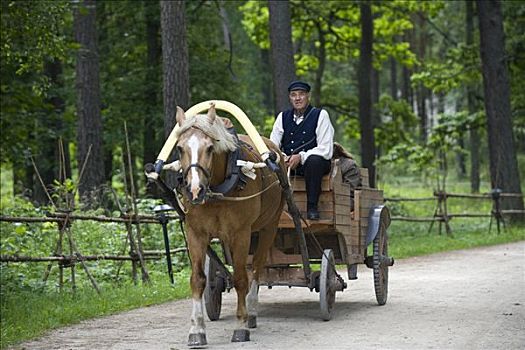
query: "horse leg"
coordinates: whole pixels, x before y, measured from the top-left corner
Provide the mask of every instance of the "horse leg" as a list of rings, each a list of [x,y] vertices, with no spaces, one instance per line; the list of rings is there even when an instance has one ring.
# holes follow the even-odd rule
[[[206,280],[204,272],[204,261],[208,242],[207,238],[205,239],[198,237],[189,230],[187,236],[192,268],[192,272],[190,281],[192,292],[192,302],[193,304],[191,318],[191,325],[189,333],[188,344],[189,347],[200,347],[206,345],[207,343],[205,328],[203,308],[203,293],[205,286]]]
[[[242,342],[250,340],[250,333],[247,327],[247,319],[246,298],[249,282],[246,267],[250,241],[250,232],[244,232],[246,233],[239,234],[239,236],[233,243],[232,255],[234,274],[233,273],[234,284],[237,295],[237,310],[236,314],[238,322],[238,326],[234,331],[232,338],[232,342]]]
[[[253,280],[251,281],[250,288],[247,298],[248,320],[248,328],[257,328],[257,322],[258,296],[260,275],[266,263],[268,253],[273,243],[276,232],[276,225],[271,225],[261,229],[259,232],[259,238],[257,247],[253,261]]]

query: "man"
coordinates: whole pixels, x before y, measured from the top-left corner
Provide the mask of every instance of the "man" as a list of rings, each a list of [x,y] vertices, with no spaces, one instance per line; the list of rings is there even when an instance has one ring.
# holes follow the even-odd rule
[[[295,174],[304,176],[305,180],[307,196],[307,220],[319,220],[318,202],[321,190],[322,177],[330,171],[333,148],[334,129],[326,110],[310,106],[310,85],[302,81],[293,81],[288,88],[290,102],[293,108],[279,113],[273,127],[270,138],[287,156],[287,165]]]

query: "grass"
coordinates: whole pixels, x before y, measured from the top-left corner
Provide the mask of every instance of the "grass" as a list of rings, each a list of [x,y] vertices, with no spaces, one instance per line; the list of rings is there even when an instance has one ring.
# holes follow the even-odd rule
[[[187,271],[179,274],[174,287],[169,283],[165,275],[155,277],[150,285],[140,285],[136,286],[131,283],[115,286],[107,286],[101,290],[100,296],[91,287],[85,286],[74,293],[67,290],[61,292],[40,292],[32,290],[20,290],[16,291],[2,290],[1,311],[1,336],[0,347],[3,348],[21,341],[34,338],[44,334],[48,330],[77,323],[86,319],[108,315],[136,308],[162,303],[171,300],[184,298],[189,296],[188,275]]]
[[[388,231],[389,235],[389,254],[398,259],[424,255],[446,251],[455,250],[513,242],[525,240],[525,225],[517,226],[501,227],[499,234],[495,219],[490,226],[490,217],[476,218],[467,218],[453,217],[449,222],[452,233],[447,235],[444,225],[439,233],[439,223],[435,221],[430,231],[430,222],[423,223],[419,222],[393,221]],[[385,193],[385,197],[425,198],[432,197],[433,185],[421,180],[410,178],[397,177],[396,182],[392,181],[381,185]],[[418,217],[432,217],[436,209],[436,200],[418,202],[386,202],[393,216]],[[448,214],[490,214],[493,201],[485,199],[448,198],[447,203]],[[468,181],[453,179],[447,186],[447,193],[470,193],[470,185]],[[489,192],[490,184],[482,180],[480,192],[485,193]]]
[[[431,233],[427,233],[429,224],[410,224],[411,228],[407,231],[407,222],[393,222],[389,230],[389,254],[397,259],[412,257],[447,251],[472,248],[525,240],[525,227],[509,227],[503,230],[503,228],[498,235],[494,222],[491,232],[489,234],[488,225],[483,229],[470,229],[456,230],[451,237],[444,233],[439,235],[435,226]]]

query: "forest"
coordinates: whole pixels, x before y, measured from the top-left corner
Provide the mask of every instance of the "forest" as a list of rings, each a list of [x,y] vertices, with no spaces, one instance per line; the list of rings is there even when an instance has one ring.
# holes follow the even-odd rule
[[[524,76],[524,6],[516,1],[355,2],[351,1],[189,1],[185,2],[119,1],[43,2],[3,1],[2,18],[1,162],[4,176],[12,171],[12,195],[23,195],[42,206],[49,202],[35,171],[34,162],[45,186],[51,188],[67,181],[86,163],[82,181],[78,185],[81,198],[119,179],[125,154],[123,133],[126,122],[136,182],[140,182],[143,165],[154,160],[174,122],[175,105],[185,108],[208,99],[222,99],[239,104],[264,136],[268,136],[275,115],[289,105],[285,86],[297,77],[312,83],[312,104],[327,109],[336,128],[336,139],[354,153],[377,181],[383,178],[377,167],[390,171],[414,171],[435,177],[445,169],[469,180],[472,193],[480,192],[480,178],[488,175],[491,186],[513,194],[521,192],[519,161],[525,146],[523,90],[519,88],[519,78]],[[523,209],[522,200],[504,201],[505,208]]]
[[[1,1],[1,131],[0,135],[1,195],[1,216],[36,216],[51,212],[106,214],[151,208],[157,195],[148,187],[143,166],[154,162],[174,126],[177,105],[185,110],[205,100],[227,100],[242,108],[262,136],[269,137],[276,114],[289,107],[287,85],[298,78],[310,83],[312,105],[326,109],[335,128],[335,139],[354,155],[360,167],[369,168],[370,186],[385,189],[385,197],[430,194],[451,189],[477,195],[511,194],[500,199],[506,224],[518,225],[512,240],[524,239],[522,227],[524,221],[525,121],[525,2],[493,0],[462,1],[346,0],[263,0],[93,1]],[[55,224],[34,227],[2,222],[1,255],[47,255],[59,248],[50,233]],[[1,295],[42,288],[42,269],[27,266],[17,269],[3,261]],[[110,226],[111,239],[91,222],[78,226],[79,249],[99,249],[99,241],[114,251],[122,251],[132,233]],[[96,279],[121,282],[121,266],[91,265]],[[160,250],[163,241],[152,233],[157,229],[143,228],[144,246]],[[401,204],[392,203],[392,211],[395,216],[407,211]],[[75,288],[74,271],[67,282],[60,269],[60,281]],[[2,301],[2,324],[10,307],[12,301]],[[1,335],[17,340],[33,335],[13,335],[4,328]],[[175,262],[182,272],[188,261],[182,258]],[[474,222],[472,230],[485,231],[486,227]],[[172,244],[185,244],[179,233]],[[48,267],[44,281],[56,271]],[[411,225],[396,223],[402,231]],[[157,273],[165,276],[161,262]],[[474,221],[461,225],[460,231]]]

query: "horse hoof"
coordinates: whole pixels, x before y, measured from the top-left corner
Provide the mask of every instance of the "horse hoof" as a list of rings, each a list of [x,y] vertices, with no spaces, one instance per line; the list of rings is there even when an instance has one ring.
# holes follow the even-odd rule
[[[198,348],[202,347],[207,344],[206,335],[205,333],[195,333],[193,334],[189,334],[188,345],[191,348]]]
[[[232,338],[231,342],[243,342],[250,341],[250,331],[247,329],[235,329]]]
[[[252,315],[250,316],[248,316],[247,325],[248,328],[256,328],[257,326],[256,316]]]

